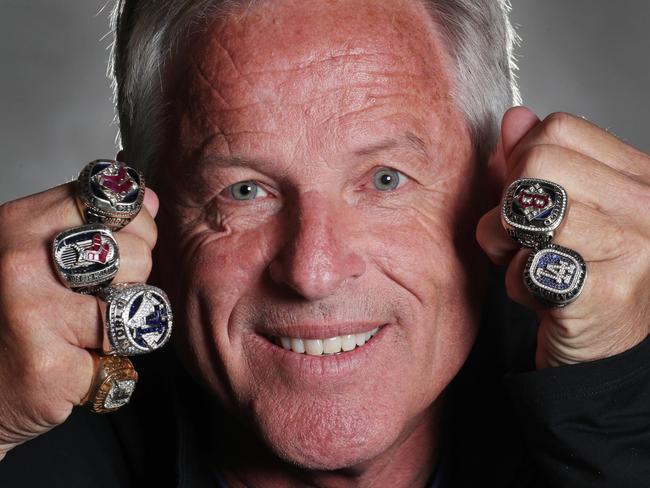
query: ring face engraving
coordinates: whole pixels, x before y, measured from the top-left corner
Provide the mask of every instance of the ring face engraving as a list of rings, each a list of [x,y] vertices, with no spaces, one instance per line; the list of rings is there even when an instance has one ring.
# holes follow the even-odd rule
[[[95,160],[86,165],[79,175],[77,186],[77,197],[80,209],[86,222],[91,223],[102,223],[113,230],[118,230],[126,225],[139,213],[144,197],[145,185],[142,173],[120,162],[109,160]]]
[[[567,204],[567,193],[561,186],[547,180],[535,179],[521,179],[515,181],[509,186],[504,195],[501,214],[503,225],[512,237],[526,247],[536,247],[546,244],[551,241],[555,230],[559,227],[565,215]]]
[[[126,208],[123,206],[136,202],[139,189],[139,176],[136,171],[131,168],[109,161],[100,161],[95,164],[90,172],[91,188],[93,195],[97,198],[108,200],[117,209]]]
[[[538,299],[547,304],[558,307],[566,305],[576,299],[582,291],[587,274],[586,264],[580,254],[575,251],[554,244],[550,244],[534,253],[528,259],[524,272],[524,280],[527,287]]]
[[[94,224],[77,227],[60,233],[54,238],[52,251],[56,270],[63,283],[68,287],[78,292],[87,293],[93,293],[103,286],[107,286],[117,273],[119,266],[119,252],[117,244],[111,231],[103,225]]]
[[[111,286],[107,291],[106,327],[110,344],[116,354],[127,355],[136,355],[151,352],[163,346],[171,336],[173,318],[169,301],[165,293],[158,288],[148,285],[121,285]]]

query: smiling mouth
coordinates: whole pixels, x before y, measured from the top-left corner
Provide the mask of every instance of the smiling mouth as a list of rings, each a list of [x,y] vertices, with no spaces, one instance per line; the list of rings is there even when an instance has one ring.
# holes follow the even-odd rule
[[[324,339],[306,339],[287,337],[264,336],[271,342],[289,351],[300,354],[304,354],[312,356],[328,356],[346,353],[362,347],[378,333],[381,327],[377,327],[369,331],[353,334],[342,335]]]

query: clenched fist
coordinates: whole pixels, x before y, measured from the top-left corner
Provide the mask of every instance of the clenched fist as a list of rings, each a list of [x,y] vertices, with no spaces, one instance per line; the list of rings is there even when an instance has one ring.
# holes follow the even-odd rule
[[[74,198],[74,184],[70,183],[2,205],[0,213],[0,459],[13,447],[45,432],[64,421],[87,393],[93,379],[93,360],[88,350],[101,348],[105,339],[98,303],[96,297],[79,294],[65,288],[59,281],[54,271],[50,257],[52,240],[60,232],[83,223]],[[114,282],[145,282],[151,269],[151,251],[156,242],[157,230],[153,219],[158,209],[158,199],[154,192],[147,188],[142,211],[130,224],[115,235],[119,247],[121,265]]]
[[[565,308],[544,308],[527,290],[523,281],[523,269],[531,250],[522,248],[507,235],[500,221],[500,206],[495,207],[481,219],[477,232],[478,241],[494,263],[507,265],[506,288],[511,299],[538,311],[539,322],[536,362],[538,368],[589,361],[611,356],[629,349],[642,341],[650,332],[650,318],[647,314],[650,300],[650,157],[583,119],[564,113],[552,114],[542,122],[526,108],[516,107],[506,113],[503,120],[500,148],[491,163],[504,172],[504,188],[519,178],[535,178],[553,181],[566,189],[569,201],[567,211],[561,226],[555,232],[554,242],[579,252],[587,263],[588,276],[581,295]]]

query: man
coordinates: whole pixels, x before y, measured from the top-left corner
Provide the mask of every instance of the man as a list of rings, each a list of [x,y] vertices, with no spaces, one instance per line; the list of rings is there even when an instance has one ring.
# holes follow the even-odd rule
[[[159,369],[139,380],[144,393],[116,421],[82,420],[100,439],[79,450],[79,430],[43,445],[59,464],[66,457],[50,453],[55,448],[73,449],[83,460],[61,478],[76,486],[98,479],[113,485],[155,479],[182,486],[462,486],[543,486],[645,486],[649,437],[646,353],[650,219],[640,209],[650,201],[650,158],[588,123],[563,113],[540,120],[524,107],[507,111],[497,138],[500,116],[512,102],[508,31],[501,5],[494,2],[367,0],[308,2],[279,0],[264,2],[126,2],[117,26],[116,71],[124,160],[146,165],[161,200],[155,279],[170,295],[175,310],[175,351],[184,367],[176,372],[169,357],[141,367]],[[86,395],[97,371],[88,349],[102,350],[104,334],[95,298],[64,289],[50,271],[49,243],[58,232],[82,224],[70,184],[2,207],[1,306],[0,438],[8,465],[14,454],[34,461],[46,436],[9,450],[61,424]],[[539,323],[534,362],[539,371],[513,371],[509,387],[526,433],[531,463],[494,467],[511,463],[498,438],[481,438],[490,431],[510,437],[510,425],[487,426],[500,403],[485,397],[486,406],[473,403],[481,385],[460,376],[458,392],[450,385],[468,358],[479,330],[480,317],[505,326],[493,301],[482,311],[487,272],[485,255],[506,267],[505,286],[512,299],[537,311]],[[565,188],[570,200],[563,223],[552,236],[554,243],[580,252],[589,270],[581,295],[565,307],[543,307],[521,280],[530,253],[504,231],[499,198],[504,188],[522,178],[551,181]],[[122,260],[115,282],[144,282],[149,275],[158,198],[148,189],[142,213],[115,235]],[[479,368],[489,369],[491,359],[478,352]],[[482,457],[486,472],[467,471]],[[170,389],[153,387],[154,376]],[[183,374],[186,369],[204,392]]]

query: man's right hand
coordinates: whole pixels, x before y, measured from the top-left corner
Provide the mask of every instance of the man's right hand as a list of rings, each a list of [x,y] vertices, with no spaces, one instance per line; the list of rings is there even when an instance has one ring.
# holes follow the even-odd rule
[[[97,298],[72,292],[61,284],[54,271],[51,255],[52,242],[57,233],[83,224],[74,199],[75,183],[69,183],[38,194],[3,204],[0,208],[0,460],[12,448],[49,430],[65,421],[75,405],[79,405],[91,386],[94,375],[93,359],[88,350],[101,348],[104,341],[104,329]],[[157,232],[154,218],[158,208],[158,198],[152,190],[147,189],[142,210],[130,224],[115,234],[120,253],[120,268],[113,282],[146,282],[151,270],[151,252],[156,242]]]

